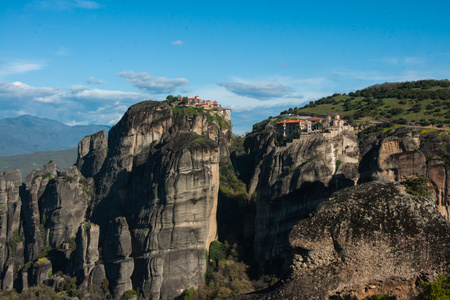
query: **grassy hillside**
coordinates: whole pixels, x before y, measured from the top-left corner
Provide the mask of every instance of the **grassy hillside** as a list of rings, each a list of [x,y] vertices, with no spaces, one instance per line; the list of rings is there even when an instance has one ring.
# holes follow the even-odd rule
[[[282,114],[322,114],[339,113],[345,118],[349,120],[365,119],[370,120],[393,121],[400,124],[410,123],[419,124],[425,126],[429,125],[442,126],[450,126],[450,80],[420,80],[422,81],[395,83],[387,83],[379,84],[360,90],[346,94],[335,94],[310,103],[300,108],[292,108],[281,113]]]
[[[75,163],[77,156],[77,149],[75,148],[73,149],[57,151],[38,152],[27,154],[12,156],[6,156],[0,157],[0,173],[13,169],[19,169],[22,173],[24,179],[28,173],[35,169],[42,169],[43,165],[47,164],[51,160],[55,161],[58,168],[62,171],[71,166]]]

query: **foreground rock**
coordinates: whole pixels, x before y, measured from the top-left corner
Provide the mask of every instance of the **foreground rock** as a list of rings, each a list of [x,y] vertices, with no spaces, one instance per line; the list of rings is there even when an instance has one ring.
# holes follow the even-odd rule
[[[392,182],[371,182],[336,192],[331,199],[319,205],[312,217],[303,220],[294,226],[290,235],[290,244],[296,254],[291,266],[292,272],[288,279],[276,287],[270,292],[243,296],[238,299],[361,299],[381,294],[395,296],[399,299],[412,299],[418,292],[417,280],[431,279],[447,270],[450,260],[450,225],[440,214],[437,208],[431,201],[406,194],[402,186]]]

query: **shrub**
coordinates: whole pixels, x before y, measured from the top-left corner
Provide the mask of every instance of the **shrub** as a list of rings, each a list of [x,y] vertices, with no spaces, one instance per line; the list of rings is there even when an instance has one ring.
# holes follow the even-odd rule
[[[194,295],[195,291],[193,287],[192,287],[188,289],[185,294],[183,298],[183,300],[193,300]]]
[[[433,188],[428,185],[430,183],[430,179],[424,176],[421,176],[417,177],[413,177],[409,178],[402,182],[400,183],[406,187],[406,191],[411,194],[416,196],[423,197],[429,197],[431,194],[430,190]]]
[[[123,300],[127,300],[132,298],[136,295],[137,295],[136,291],[132,290],[127,290],[122,296],[120,299]]]
[[[421,300],[439,300],[450,299],[450,278],[446,275],[442,275],[434,282],[419,282],[423,289],[422,293],[419,294],[416,299]]]

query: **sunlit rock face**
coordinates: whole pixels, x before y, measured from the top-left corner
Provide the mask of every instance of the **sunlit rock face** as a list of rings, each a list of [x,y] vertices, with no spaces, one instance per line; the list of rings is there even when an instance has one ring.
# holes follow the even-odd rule
[[[121,254],[120,262],[112,253],[105,263],[106,275],[109,279],[116,270],[117,278],[110,281],[115,296],[120,296],[128,287],[138,286],[147,299],[171,299],[179,295],[188,288],[197,286],[203,282],[203,275],[206,271],[205,250],[216,237],[217,228],[216,219],[217,202],[219,183],[219,166],[229,162],[228,144],[231,137],[231,124],[219,124],[203,113],[191,114],[181,111],[176,113],[167,105],[160,102],[146,101],[131,107],[117,125],[109,132],[108,153],[99,172],[95,175],[96,185],[96,195],[89,218],[94,224],[99,224],[101,229],[100,240],[105,256],[105,250],[116,238],[123,239],[117,234],[112,234],[110,220],[120,220],[121,232],[127,232],[130,240],[130,253]]]
[[[430,185],[431,191],[439,210],[444,217],[450,221],[450,197],[449,192],[450,182],[449,177],[448,154],[450,151],[450,138],[447,134],[441,135],[437,133],[425,134],[421,134],[417,131],[405,128],[401,128],[383,135],[374,136],[363,143],[361,147],[363,155],[360,165],[361,182],[365,182],[375,179],[379,179],[402,182],[408,178],[422,176],[428,177],[431,181]]]

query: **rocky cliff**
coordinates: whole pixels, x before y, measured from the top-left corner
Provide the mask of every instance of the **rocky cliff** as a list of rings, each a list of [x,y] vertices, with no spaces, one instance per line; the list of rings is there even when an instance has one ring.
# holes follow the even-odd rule
[[[123,117],[110,131],[108,139],[103,131],[85,138],[79,143],[77,163],[65,172],[60,172],[54,162],[32,172],[23,183],[19,171],[10,171],[0,176],[0,273],[3,290],[19,290],[42,283],[58,289],[72,287],[71,296],[86,293],[90,296],[120,298],[126,291],[138,289],[143,299],[172,299],[203,283],[208,263],[204,253],[221,232],[235,244],[233,258],[245,252],[246,262],[253,263],[255,276],[270,273],[280,276],[291,274],[275,293],[263,294],[269,298],[290,297],[297,293],[322,298],[366,297],[398,288],[408,296],[417,293],[415,282],[419,273],[433,275],[442,271],[447,259],[445,246],[438,250],[436,244],[447,243],[447,239],[431,231],[433,226],[443,232],[448,230],[429,201],[406,195],[399,185],[386,182],[403,182],[412,177],[422,176],[427,198],[434,200],[438,211],[448,220],[448,168],[450,160],[450,137],[446,134],[433,133],[421,134],[411,129],[399,129],[357,138],[353,133],[325,134],[306,134],[287,144],[280,144],[272,122],[264,121],[256,125],[258,130],[246,137],[241,154],[229,153],[228,146],[231,140],[231,125],[214,112],[151,101],[146,101],[130,107]],[[220,176],[229,180],[222,202],[218,203]],[[314,281],[316,290],[306,292]],[[363,261],[368,256],[373,257],[373,262]],[[427,218],[431,220],[430,226],[424,223]],[[217,213],[218,207],[228,211]],[[245,183],[239,182],[236,173]],[[221,223],[218,229],[217,214]]]
[[[288,241],[289,232],[294,223],[308,215],[319,203],[326,200],[335,190],[343,187],[355,185],[359,177],[357,170],[359,151],[357,137],[350,133],[343,133],[331,138],[321,134],[306,135],[285,146],[275,147],[276,134],[271,123],[262,124],[263,128],[260,133],[250,136],[246,143],[247,148],[254,162],[254,171],[248,182],[250,193],[256,193],[256,210],[254,244],[256,258],[261,268],[274,265],[278,272],[290,263],[289,257],[291,252]]]
[[[206,269],[205,251],[216,237],[216,215],[219,180],[219,165],[228,163],[229,157],[227,147],[231,132],[231,124],[226,123],[221,125],[203,111],[192,114],[185,110],[177,111],[162,103],[147,101],[131,107],[118,124],[110,130],[108,144],[108,153],[101,170],[96,176],[96,196],[89,219],[103,228],[111,228],[110,220],[121,218],[121,234],[126,234],[132,247],[123,253],[123,247],[115,254],[109,254],[105,259],[106,275],[110,278],[118,269],[124,278],[110,281],[116,296],[136,285],[147,299],[172,299],[188,288],[198,286],[203,280],[203,275]],[[100,236],[104,248],[118,248],[109,246],[117,239],[123,238],[112,229],[104,229],[105,236]]]
[[[430,179],[433,190],[433,195],[440,212],[448,220],[450,220],[449,209],[449,193],[450,183],[448,174],[449,170],[450,137],[446,134],[441,134],[437,132],[421,134],[415,130],[405,128],[401,128],[383,134],[373,135],[366,138],[361,141],[361,151],[363,155],[361,161],[359,168],[361,175],[361,182],[364,182],[379,178],[383,178],[393,181],[403,181],[410,177],[424,176]]]
[[[15,288],[19,290],[42,283],[57,287],[65,280],[52,273],[66,274],[75,278],[80,291],[89,291],[102,297],[111,296],[118,299],[127,291],[138,288],[145,299],[173,299],[191,287],[196,287],[202,282],[206,267],[205,252],[216,237],[217,227],[216,216],[220,166],[229,164],[228,144],[231,138],[231,125],[212,112],[200,109],[173,107],[161,102],[146,101],[130,107],[118,124],[111,129],[108,140],[104,132],[85,137],[79,144],[77,164],[61,173],[53,162],[29,174],[24,184],[19,171],[10,171],[0,177],[0,272],[4,290]]]
[[[416,281],[435,278],[439,274],[446,271],[450,260],[449,249],[450,225],[441,215],[432,201],[405,193],[404,187],[395,182],[371,182],[336,192],[329,200],[320,204],[311,216],[294,225],[289,237],[290,245],[295,252],[289,277],[269,291],[240,297],[238,299],[363,299],[382,294],[402,299],[413,299],[420,289]]]
[[[274,272],[281,274],[287,271],[293,253],[289,245],[288,236],[294,223],[306,217],[320,203],[327,200],[334,192],[343,188],[375,180],[403,182],[409,178],[422,176],[429,179],[430,196],[434,198],[438,209],[445,218],[449,219],[448,178],[449,152],[449,134],[429,133],[422,134],[414,129],[400,128],[381,133],[368,135],[358,140],[353,134],[345,132],[331,138],[326,135],[316,134],[304,135],[299,139],[285,145],[278,145],[274,126],[268,120],[255,125],[258,130],[248,136],[245,141],[247,159],[251,161],[252,171],[250,175],[236,165],[241,174],[246,174],[249,192],[256,194],[256,208],[254,242],[254,251],[257,263],[263,272]]]

